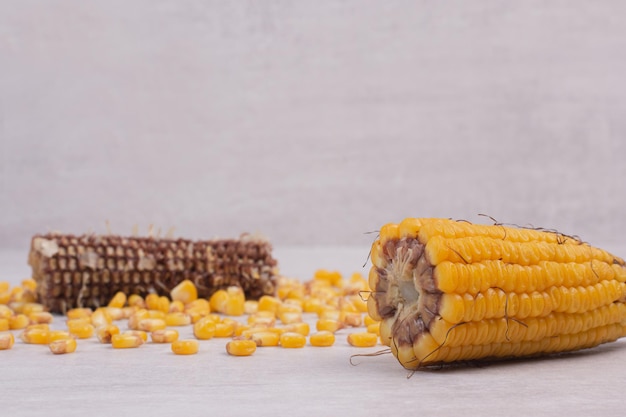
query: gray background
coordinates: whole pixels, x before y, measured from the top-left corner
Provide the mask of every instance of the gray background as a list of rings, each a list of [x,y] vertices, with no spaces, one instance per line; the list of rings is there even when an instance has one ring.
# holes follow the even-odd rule
[[[128,234],[136,224],[144,234],[150,224],[186,237],[229,237],[247,231],[263,233],[278,245],[368,245],[373,237],[363,233],[409,216],[439,216],[484,221],[477,213],[487,213],[501,221],[557,228],[594,243],[623,243],[625,190],[626,74],[626,1],[354,1],[208,1],[202,0],[2,1],[0,10],[0,249],[26,249],[31,234],[54,230],[76,233],[106,231],[106,219],[114,232]]]

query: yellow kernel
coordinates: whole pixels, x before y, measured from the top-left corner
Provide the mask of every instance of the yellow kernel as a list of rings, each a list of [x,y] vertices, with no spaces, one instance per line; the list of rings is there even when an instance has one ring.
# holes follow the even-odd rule
[[[48,312],[42,311],[39,311],[35,312],[31,312],[28,316],[29,319],[31,323],[35,324],[40,323],[51,323],[53,320],[53,315]]]
[[[143,342],[146,342],[148,338],[147,333],[147,332],[140,330],[128,330],[121,333],[121,335],[128,336],[135,336],[141,338]]]
[[[23,288],[32,292],[35,292],[37,287],[37,282],[33,279],[32,279],[28,278],[30,279],[25,279],[21,281],[21,284]]]
[[[276,313],[281,303],[279,299],[275,297],[267,295],[264,295],[259,298],[258,303],[258,311],[270,311]]]
[[[138,326],[138,330],[149,332],[156,330],[161,330],[167,328],[165,320],[161,319],[146,318],[139,321]]]
[[[49,332],[49,342],[51,343],[58,340],[68,339],[72,339],[74,338],[71,334],[70,332],[61,330],[54,330]]]
[[[0,334],[0,350],[6,350],[11,349],[14,344],[14,335],[11,333],[4,333]]]
[[[215,292],[209,299],[210,307],[211,311],[215,311],[221,313],[225,313],[226,309],[226,305],[229,297],[227,291],[222,289]]]
[[[12,309],[5,305],[0,304],[0,318],[4,318],[8,319],[13,316],[14,313]]]
[[[0,304],[4,305],[9,303],[10,301],[10,292],[8,291],[0,291]]]
[[[198,298],[198,294],[197,289],[193,282],[189,280],[183,280],[170,291],[170,296],[173,301],[179,301],[185,304],[193,301]]]
[[[115,325],[108,325],[100,327],[96,330],[96,335],[100,343],[111,343],[112,336],[120,333],[120,329]]]
[[[298,323],[290,324],[284,327],[285,332],[293,332],[301,334],[304,336],[308,336],[310,332],[310,328],[309,324],[304,322],[302,322]]]
[[[346,325],[352,327],[358,327],[362,326],[363,322],[361,313],[357,312],[352,312],[340,311],[340,321]]]
[[[124,307],[121,309],[122,313],[122,318],[127,319],[133,314],[140,309],[138,308],[140,307],[132,306],[126,306],[128,307]]]
[[[92,324],[80,324],[72,326],[68,325],[68,329],[71,334],[81,339],[86,339],[92,337],[94,333],[95,329]]]
[[[319,312],[317,317],[321,320],[330,320],[341,321],[340,318],[340,311],[336,309],[332,308],[325,308]]]
[[[178,331],[171,329],[164,329],[162,330],[158,330],[151,332],[151,339],[153,343],[171,343],[178,340],[179,335]]]
[[[214,336],[217,337],[230,337],[234,335],[236,326],[235,323],[231,322],[224,322],[223,320],[223,322],[215,324],[215,332]]]
[[[255,314],[258,310],[258,301],[254,300],[246,300],[244,303],[244,313],[247,314]]]
[[[160,310],[147,310],[144,318],[164,319],[165,319],[166,314],[167,313]]]
[[[179,300],[175,300],[170,303],[169,309],[169,313],[176,313],[180,312],[181,313],[185,311],[185,307],[184,303]]]
[[[298,312],[282,312],[277,314],[280,321],[284,324],[289,324],[302,322],[302,313]]]
[[[229,297],[226,303],[224,314],[231,316],[240,316],[244,314],[244,306],[245,302],[244,299],[237,296],[233,297]]]
[[[146,308],[146,305],[144,300],[142,296],[135,294],[131,294],[128,298],[127,302],[129,306],[134,306],[140,308]]]
[[[125,318],[125,313],[122,307],[113,307],[109,306],[102,309],[108,314],[112,321],[116,321],[121,320]]]
[[[378,337],[376,334],[367,332],[355,332],[357,333],[352,333],[347,336],[347,340],[350,345],[356,347],[375,347],[378,341]]]
[[[226,350],[229,355],[238,356],[250,356],[256,351],[257,345],[253,340],[232,340],[226,344]]]
[[[355,307],[358,312],[365,313],[368,311],[367,308],[367,301],[360,295],[353,295],[348,297],[351,302]]]
[[[201,319],[207,316],[207,315],[208,314],[193,310],[186,310],[186,314],[188,314],[190,318],[192,324],[194,324]]]
[[[199,344],[197,340],[189,339],[184,340],[177,340],[171,343],[171,348],[173,352],[178,355],[189,355],[198,353]]]
[[[285,348],[301,348],[305,346],[306,342],[306,337],[300,333],[290,332],[285,332],[280,335],[280,345]]]
[[[4,318],[0,318],[0,331],[6,331],[10,329],[9,320],[10,319]]]
[[[165,315],[165,322],[167,326],[185,326],[191,324],[191,317],[189,314],[181,312],[172,312]]]
[[[195,310],[204,312],[207,314],[211,313],[210,312],[210,304],[208,300],[204,299],[197,299],[193,301],[185,304],[185,310]]]
[[[108,304],[108,308],[109,307],[121,308],[126,304],[127,298],[126,294],[120,291],[119,291],[112,297]]]
[[[9,318],[9,328],[12,330],[16,330],[26,328],[30,323],[30,321],[26,315],[22,314],[18,314]]]
[[[45,309],[43,305],[38,303],[27,302],[22,305],[21,311],[22,313],[27,315],[27,316],[33,313],[42,312],[44,312]]]
[[[322,308],[322,304],[323,304],[321,300],[317,298],[308,298],[304,300],[303,305],[303,312],[308,313],[315,313],[317,314]]]
[[[335,337],[333,333],[329,331],[324,330],[311,334],[309,340],[311,345],[318,347],[328,347],[333,345],[335,341]]]
[[[144,301],[145,301],[146,308],[150,310],[158,310],[159,300],[159,295],[155,293],[151,293],[146,296]]]
[[[371,325],[372,324],[379,323],[381,322],[374,319],[368,314],[364,316],[364,325],[367,326]]]
[[[75,338],[66,338],[64,339],[54,340],[48,345],[50,350],[54,354],[62,354],[71,353],[75,352],[77,345]]]
[[[112,336],[111,341],[112,347],[116,349],[136,348],[142,345],[144,341],[140,336],[129,334],[116,334]]]
[[[169,312],[170,306],[170,301],[168,297],[166,296],[162,296],[158,298],[157,302],[157,306],[156,310],[161,312],[165,314],[165,313]]]
[[[247,322],[251,325],[255,325],[271,327],[275,325],[275,319],[271,317],[269,317],[259,316],[258,313],[249,316]]]
[[[26,330],[38,329],[43,330],[49,330],[49,324],[45,323],[40,323],[38,324],[29,324],[26,328]]]
[[[321,319],[316,322],[316,329],[319,331],[325,330],[330,331],[334,333],[339,330],[344,328],[345,327],[343,323],[339,322],[338,320],[326,319]]]
[[[7,281],[0,281],[0,292],[10,291],[10,283]]]
[[[254,341],[258,347],[273,346],[278,346],[280,339],[280,335],[274,332],[268,331],[258,331],[260,332],[255,332],[250,335],[250,340]]]
[[[210,339],[215,336],[216,330],[216,324],[210,317],[205,317],[193,324],[193,331],[194,335],[197,339],[206,340]]]
[[[94,327],[98,327],[107,325],[112,324],[112,319],[106,310],[102,308],[98,308],[100,309],[95,310],[90,317],[91,323]]]
[[[367,332],[375,334],[379,336],[380,334],[380,323],[374,323],[367,326]]]
[[[67,311],[66,315],[68,319],[73,319],[90,317],[93,313],[91,309],[87,308],[74,308]]]
[[[36,328],[28,328],[23,331],[20,337],[23,342],[29,344],[49,344],[50,335],[50,331],[46,329]]]

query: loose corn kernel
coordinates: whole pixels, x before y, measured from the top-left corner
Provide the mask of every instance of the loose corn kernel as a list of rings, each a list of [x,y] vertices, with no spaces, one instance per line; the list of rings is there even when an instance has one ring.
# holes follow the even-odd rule
[[[151,339],[153,343],[170,343],[174,342],[178,340],[179,335],[178,331],[171,329],[164,329],[162,330],[158,330],[151,332]]]
[[[94,311],[90,317],[91,323],[94,327],[98,327],[107,325],[112,324],[112,319],[106,310],[102,308],[99,308]]]
[[[248,324],[253,325],[259,325],[271,327],[275,325],[275,319],[272,317],[268,317],[261,315],[258,314],[263,312],[258,312],[258,313],[250,315],[247,320]]]
[[[128,319],[133,314],[140,309],[136,306],[128,306],[122,308],[122,316],[124,319]]]
[[[323,330],[312,334],[309,338],[310,344],[317,347],[328,347],[333,345],[335,341],[335,337],[333,333],[329,331]]]
[[[302,322],[302,313],[298,312],[281,312],[278,316],[279,320],[284,324],[289,324]]]
[[[157,301],[157,307],[155,310],[162,312],[164,314],[168,312],[169,312],[170,306],[170,301],[168,297],[166,296],[160,296]]]
[[[255,342],[258,347],[273,346],[278,346],[280,339],[280,335],[274,332],[268,331],[258,331],[260,332],[255,332],[250,335],[250,339]]]
[[[165,322],[167,326],[183,326],[190,325],[192,320],[190,315],[186,313],[180,312],[170,312],[165,317]]]
[[[198,297],[197,289],[193,282],[189,280],[183,280],[170,291],[170,296],[173,301],[179,301],[185,304],[193,301],[197,299]]]
[[[380,336],[380,323],[374,323],[367,326],[367,332],[370,333],[377,334],[375,335]]]
[[[146,305],[146,308],[150,310],[158,310],[159,300],[159,295],[155,293],[151,293],[146,296],[144,300]]]
[[[264,295],[259,298],[258,303],[258,311],[270,311],[274,313],[278,312],[278,308],[282,302],[278,298],[268,295]]]
[[[70,326],[68,322],[68,329],[71,334],[81,339],[85,339],[89,338],[93,336],[95,331],[95,327],[91,324],[79,324]]]
[[[376,334],[367,332],[355,332],[357,333],[352,333],[347,336],[347,340],[350,345],[356,347],[375,347],[378,341],[378,337]]]
[[[90,317],[91,316],[93,312],[91,309],[87,308],[74,308],[67,311],[66,315],[68,319],[73,319]]]
[[[10,296],[11,296],[9,291],[0,291],[0,304],[2,304],[4,305],[9,303],[10,301]]]
[[[21,309],[21,313],[26,314],[27,316],[33,313],[40,312],[44,312],[45,310],[44,306],[42,304],[30,302],[27,302],[22,305]]]
[[[229,355],[238,356],[250,356],[256,351],[257,345],[253,340],[232,340],[226,344],[226,350]]]
[[[353,296],[349,296],[349,298],[352,304],[356,307],[357,311],[363,313],[367,313],[368,309],[367,308],[367,301],[360,295],[351,295]]]
[[[330,331],[334,333],[341,329],[342,329],[346,326],[345,325],[337,320],[327,319],[321,319],[316,321],[316,329],[319,331],[325,330]]]
[[[196,310],[204,312],[207,314],[211,313],[210,308],[211,310],[210,304],[208,300],[203,298],[201,299],[197,299],[193,301],[186,304],[185,305],[185,310]]]
[[[116,321],[121,320],[125,318],[125,314],[123,308],[109,306],[102,309],[108,314],[112,321]]]
[[[0,304],[0,318],[4,318],[8,319],[13,316],[14,313],[12,309],[5,305]]]
[[[10,329],[9,320],[10,319],[4,318],[0,318],[0,331],[6,331]]]
[[[140,336],[128,334],[116,334],[112,336],[111,341],[112,347],[116,349],[136,348],[142,345],[144,341]]]
[[[14,344],[14,335],[11,333],[4,333],[0,334],[0,350],[6,350],[11,349]]]
[[[25,289],[32,292],[35,292],[37,288],[37,283],[34,279],[30,278],[29,279],[25,279],[21,281],[21,286]]]
[[[322,308],[323,303],[322,302],[319,298],[308,298],[304,300],[303,305],[303,312],[308,313],[314,313],[318,314]]]
[[[226,309],[226,305],[228,300],[228,294],[226,290],[221,289],[217,291],[211,296],[209,300],[210,306],[211,311],[215,311],[221,313],[225,313]]]
[[[205,313],[193,310],[186,310],[186,314],[188,314],[191,320],[191,323],[194,324],[201,319],[207,316],[207,314]]]
[[[119,327],[115,325],[108,325],[100,327],[96,330],[96,335],[100,343],[111,343],[112,336],[120,333]]]
[[[146,318],[139,321],[138,326],[138,330],[149,332],[156,330],[161,330],[167,327],[165,320],[161,319]]]
[[[26,315],[22,314],[18,314],[9,318],[9,326],[11,330],[15,330],[22,329],[26,328],[30,323],[29,319]]]
[[[364,324],[366,327],[372,324],[379,323],[380,323],[380,321],[373,319],[368,313],[364,318]]]
[[[131,294],[128,298],[127,302],[129,306],[134,306],[140,308],[146,308],[145,300],[139,295],[135,294]]]
[[[51,330],[49,334],[49,341],[50,343],[58,340],[69,339],[73,339],[73,337],[70,332],[61,330]]]
[[[40,311],[36,312],[31,312],[28,316],[29,319],[31,323],[35,324],[40,323],[52,323],[53,319],[53,315],[48,312],[43,311]]]
[[[20,337],[23,342],[29,344],[49,344],[50,336],[50,332],[48,329],[36,328],[27,328],[21,333]]]
[[[185,307],[184,303],[179,300],[175,300],[170,303],[169,309],[169,313],[176,313],[180,312],[181,313],[185,311]]]
[[[122,308],[126,304],[127,298],[126,294],[124,292],[118,291],[111,299],[108,304],[108,307]]]
[[[321,320],[326,320],[326,319],[330,320],[341,321],[340,318],[340,311],[334,308],[325,308],[318,313],[318,318]]]
[[[54,340],[48,345],[50,350],[53,354],[62,354],[71,353],[75,352],[77,345],[75,338],[66,338],[64,339]]]
[[[148,315],[148,310],[142,309],[135,311],[128,319],[127,325],[129,329],[134,330],[138,330],[139,322],[145,318],[149,318]]]
[[[285,348],[301,348],[305,346],[306,342],[306,337],[300,333],[290,332],[285,332],[280,335],[280,345]]]
[[[178,355],[191,355],[197,353],[199,348],[199,344],[197,340],[189,339],[179,340],[174,341],[171,345],[172,352]]]
[[[206,340],[210,339],[215,336],[216,330],[216,324],[210,317],[205,317],[193,324],[193,330],[194,336],[198,339],[202,340]]]
[[[258,310],[258,301],[254,300],[246,300],[244,303],[244,313],[247,314],[255,314]]]
[[[7,281],[0,281],[0,292],[10,291],[10,283]]]
[[[224,321],[215,324],[215,337],[231,337],[234,335],[236,327],[237,327],[237,323],[233,321],[228,321],[224,320]]]
[[[145,314],[145,318],[163,319],[164,320],[167,313],[163,311],[159,310],[147,310]]]
[[[298,323],[290,324],[284,327],[285,331],[288,332],[293,332],[301,334],[304,336],[308,336],[310,332],[310,328],[309,324],[304,322],[302,322]]]
[[[40,323],[38,324],[29,324],[26,328],[26,330],[38,329],[41,330],[50,330],[49,324],[47,323]]]
[[[355,312],[351,312],[341,311],[340,314],[340,321],[346,325],[352,327],[358,327],[362,326],[363,322],[361,313]]]
[[[227,298],[224,314],[231,316],[240,316],[244,314],[245,296],[243,290],[239,287],[235,286],[227,287],[228,300]]]
[[[148,338],[147,332],[146,331],[138,330],[128,330],[121,333],[123,335],[136,336],[142,339],[143,342],[146,342]]]

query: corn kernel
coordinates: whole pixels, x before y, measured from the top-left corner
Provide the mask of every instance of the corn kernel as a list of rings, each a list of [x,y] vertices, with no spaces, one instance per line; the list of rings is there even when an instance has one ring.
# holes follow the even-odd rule
[[[122,308],[126,304],[127,298],[126,294],[120,291],[119,291],[112,297],[108,304],[108,307]]]
[[[328,319],[321,319],[316,322],[316,329],[319,331],[325,330],[330,331],[334,333],[341,329],[342,329],[346,326],[344,324],[336,320]]]
[[[340,314],[340,321],[346,325],[352,327],[361,327],[363,322],[361,313],[357,312],[351,312],[341,311]]]
[[[0,292],[10,291],[10,283],[7,281],[0,281]]]
[[[285,331],[289,332],[293,332],[301,334],[304,336],[308,336],[310,332],[310,328],[309,324],[304,322],[302,322],[298,323],[290,324],[284,327]]]
[[[40,311],[36,312],[31,312],[28,316],[29,319],[31,323],[35,324],[40,323],[52,323],[53,319],[53,315],[48,312],[43,311]]]
[[[210,339],[215,336],[216,328],[216,324],[210,317],[205,317],[196,322],[193,327],[193,331],[194,335],[197,339],[206,340]]]
[[[77,345],[75,338],[66,338],[64,339],[54,340],[48,345],[50,350],[53,354],[62,354],[71,353],[75,352]]]
[[[181,313],[185,311],[185,305],[179,300],[175,300],[170,303],[169,309],[168,313]]]
[[[6,331],[10,329],[9,320],[10,319],[4,318],[0,318],[0,331]]]
[[[136,294],[131,294],[128,298],[127,302],[129,306],[134,306],[140,308],[146,308],[145,300],[141,296]]]
[[[151,332],[151,339],[153,343],[171,343],[178,340],[179,335],[178,331],[171,329],[165,329],[161,330],[158,330]]]
[[[258,331],[260,332],[255,332],[251,334],[250,339],[255,342],[258,347],[271,346],[278,346],[280,339],[280,335],[274,332],[268,331]]]
[[[378,337],[380,334],[380,323],[374,323],[367,326],[367,332],[370,333],[376,334]]]
[[[136,336],[142,339],[143,342],[146,342],[148,338],[147,332],[139,330],[128,330],[121,333],[121,335],[128,336]]]
[[[340,311],[336,309],[332,308],[325,308],[319,312],[317,317],[321,320],[330,320],[341,321],[340,318]]]
[[[108,306],[108,307],[103,308],[111,319],[112,321],[116,321],[121,320],[125,318],[125,314],[123,308],[117,307]]]
[[[0,304],[4,305],[9,303],[11,295],[9,291],[0,291]]]
[[[30,321],[26,315],[22,314],[18,314],[9,318],[9,326],[11,330],[15,330],[22,329],[26,328],[30,323]]]
[[[247,322],[251,325],[259,325],[271,327],[275,325],[275,319],[272,317],[266,317],[258,314],[263,312],[260,312],[249,316]]]
[[[32,292],[35,292],[37,288],[37,283],[34,279],[30,278],[29,279],[25,279],[21,281],[21,286],[25,289]]]
[[[28,328],[22,332],[20,336],[21,340],[25,343],[30,344],[49,344],[50,335],[50,331],[46,329],[36,328]]]
[[[235,322],[229,321],[224,321],[215,324],[215,332],[214,337],[231,337],[235,334],[235,329],[237,326]]]
[[[210,312],[210,304],[208,300],[204,299],[197,299],[193,301],[186,304],[185,305],[185,310],[195,310],[204,312],[207,314],[211,313]]]
[[[284,324],[289,324],[302,322],[302,313],[298,312],[281,312],[278,316],[279,320]]]
[[[11,333],[4,333],[0,334],[0,350],[6,350],[11,349],[14,344],[14,335]]]
[[[196,354],[199,348],[199,344],[197,340],[189,339],[184,340],[177,340],[171,343],[171,348],[174,353],[178,355],[189,355]]]
[[[155,310],[162,312],[164,314],[168,312],[169,312],[170,306],[170,301],[168,297],[166,296],[160,296],[157,301],[157,307]]]
[[[159,295],[155,293],[151,293],[146,296],[144,301],[145,301],[146,308],[150,310],[158,310],[159,302]]]
[[[149,332],[156,330],[161,330],[167,328],[165,320],[161,319],[146,318],[139,321],[138,326],[138,330]]]
[[[95,331],[95,327],[91,324],[79,324],[70,326],[68,322],[68,329],[71,334],[81,339],[85,339],[89,338],[93,336]]]
[[[73,339],[73,336],[69,333],[71,332],[60,330],[51,330],[49,334],[49,341],[50,343],[58,340],[69,339]]]
[[[226,344],[226,350],[229,355],[238,356],[250,356],[256,351],[257,345],[253,340],[232,340]]]
[[[306,337],[300,333],[290,332],[285,332],[280,335],[280,345],[285,348],[301,348],[305,346],[306,342]]]
[[[112,336],[111,341],[112,347],[116,349],[136,348],[142,345],[144,341],[140,336],[128,334],[116,334]]]
[[[67,311],[66,315],[68,319],[73,319],[90,317],[93,313],[91,309],[87,308],[74,308]]]
[[[222,289],[217,291],[211,296],[209,300],[210,306],[211,311],[215,311],[223,314],[226,310],[226,305],[229,297],[227,291]]]
[[[94,311],[90,317],[91,323],[94,327],[98,327],[107,325],[112,324],[112,319],[106,310],[102,308],[99,308]]]
[[[0,304],[0,318],[4,318],[8,319],[13,316],[14,313],[12,309],[5,305]]]
[[[44,306],[42,304],[30,302],[27,302],[22,305],[21,309],[21,313],[22,313],[28,316],[32,313],[40,312],[44,312],[45,310]]]
[[[120,329],[115,325],[108,325],[100,327],[96,330],[96,335],[100,343],[111,343],[112,336],[120,333]]]
[[[184,305],[197,299],[198,297],[197,289],[193,282],[189,280],[183,280],[170,291],[170,296],[173,301],[181,301]]]
[[[322,308],[323,303],[320,299],[316,298],[308,298],[304,300],[303,305],[303,312],[308,313],[316,313],[317,315]]]
[[[335,341],[335,337],[333,333],[329,331],[323,330],[312,334],[309,338],[310,344],[317,347],[328,347],[333,345]]]
[[[347,336],[347,340],[350,345],[356,347],[375,347],[378,341],[378,337],[376,334],[367,332],[355,332],[357,333],[352,333]]]
[[[278,312],[278,308],[282,302],[278,298],[268,295],[264,295],[259,298],[258,303],[258,311],[270,311],[274,313]]]
[[[235,286],[227,287],[227,295],[228,297],[226,301],[224,314],[231,316],[240,316],[244,314],[245,296],[243,290],[239,287]]]
[[[364,324],[366,327],[372,324],[379,323],[381,322],[374,319],[368,314],[364,316]]]
[[[244,303],[244,313],[247,314],[255,314],[258,310],[258,301],[254,300],[246,300]]]
[[[167,326],[183,326],[190,325],[192,320],[190,315],[186,313],[180,312],[174,312],[168,313],[165,317],[165,322]]]

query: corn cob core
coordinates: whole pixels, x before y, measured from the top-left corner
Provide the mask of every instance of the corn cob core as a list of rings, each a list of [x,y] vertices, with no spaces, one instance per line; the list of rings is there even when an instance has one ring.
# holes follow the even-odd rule
[[[368,301],[369,314],[381,321],[380,331],[382,342],[389,345],[401,364],[410,370],[426,365],[463,360],[528,356],[581,349],[612,341],[626,335],[626,270],[623,260],[574,238],[557,233],[497,225],[485,226],[444,219],[421,219],[409,218],[398,224],[385,225],[373,245],[371,253],[370,287],[374,290]]]
[[[240,286],[248,298],[257,298],[266,294],[274,294],[276,286],[276,262],[272,257],[270,243],[262,238],[243,235],[238,239],[195,241],[180,239],[163,239],[148,237],[127,237],[115,236],[46,234],[33,236],[28,262],[32,268],[33,277],[36,281],[40,300],[50,311],[63,313],[70,308],[81,307],[98,307],[106,304],[119,291],[128,294],[138,294],[144,296],[150,293],[169,296],[170,290],[186,278],[196,285],[199,297],[208,297],[216,291],[231,286]]]

